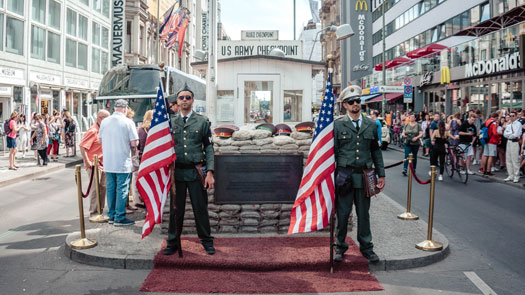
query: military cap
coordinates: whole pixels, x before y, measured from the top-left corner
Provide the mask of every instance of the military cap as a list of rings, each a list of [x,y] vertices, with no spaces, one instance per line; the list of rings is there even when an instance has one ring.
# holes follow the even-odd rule
[[[192,97],[194,97],[194,93],[193,92],[189,87],[186,82],[185,82],[182,88],[178,90],[177,94],[176,92],[176,97],[178,97],[180,93],[180,92],[187,91],[191,93],[192,95]]]
[[[275,126],[276,130],[276,135],[285,135],[290,136],[292,129],[291,131],[291,127],[286,124],[280,123],[282,124],[278,124]]]
[[[276,128],[273,124],[269,123],[264,123],[257,126],[256,125],[256,129],[266,130],[272,132],[272,134],[275,134],[276,130]]]
[[[315,123],[310,121],[306,121],[308,122],[302,122],[295,125],[295,127],[296,131],[300,132],[311,133],[315,128]]]
[[[359,102],[361,102],[361,98],[362,90],[360,87],[353,85],[347,87],[341,91],[340,96],[339,94],[340,101],[345,102],[347,102],[353,100],[359,100]]]
[[[216,128],[215,127],[214,132],[217,137],[224,138],[230,138],[235,130],[229,127],[225,126],[220,126]]]
[[[231,124],[223,124],[225,125],[221,125],[216,128],[220,128],[223,127],[233,129],[235,131],[239,131],[239,127],[235,125]]]

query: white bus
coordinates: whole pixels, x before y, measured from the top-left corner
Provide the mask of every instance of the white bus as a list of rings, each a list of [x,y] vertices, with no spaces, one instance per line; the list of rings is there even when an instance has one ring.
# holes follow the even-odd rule
[[[112,112],[114,103],[117,99],[124,99],[128,101],[130,107],[135,113],[134,122],[142,122],[145,112],[153,108],[156,97],[159,81],[162,81],[165,97],[176,94],[178,90],[182,88],[185,82],[194,93],[195,102],[193,110],[203,115],[205,113],[206,85],[204,80],[196,76],[185,73],[175,68],[164,66],[162,70],[158,65],[119,65],[108,70],[101,81],[98,94],[96,98],[97,110],[104,108]]]

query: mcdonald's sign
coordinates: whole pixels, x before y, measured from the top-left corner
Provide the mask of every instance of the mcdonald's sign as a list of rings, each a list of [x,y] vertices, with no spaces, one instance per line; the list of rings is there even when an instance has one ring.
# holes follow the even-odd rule
[[[356,2],[355,9],[356,11],[361,10],[361,11],[366,10],[367,12],[368,8],[366,0],[357,0]]]

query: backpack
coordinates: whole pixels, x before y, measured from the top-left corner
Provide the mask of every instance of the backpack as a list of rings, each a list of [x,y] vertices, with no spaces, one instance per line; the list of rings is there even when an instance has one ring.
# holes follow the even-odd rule
[[[68,132],[73,133],[75,132],[76,126],[74,121],[72,119],[71,122],[69,124],[68,128]]]
[[[4,126],[4,132],[6,136],[13,131],[11,130],[10,126],[10,122],[11,120],[9,119],[7,120],[5,120],[4,124],[3,128]]]
[[[487,126],[485,126],[481,128],[480,135],[480,140],[482,144],[486,144],[489,143],[490,138],[489,133],[489,128],[493,123],[497,123],[494,121],[493,121]]]

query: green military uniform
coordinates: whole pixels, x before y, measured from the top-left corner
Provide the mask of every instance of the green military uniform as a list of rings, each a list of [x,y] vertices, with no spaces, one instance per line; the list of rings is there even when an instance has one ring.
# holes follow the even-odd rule
[[[210,122],[208,118],[199,114],[192,112],[185,124],[181,112],[171,119],[172,127],[172,132],[175,145],[175,149],[177,158],[175,162],[176,197],[172,196],[170,199],[170,220],[168,234],[168,247],[176,247],[177,235],[177,230],[175,226],[175,210],[173,210],[173,203],[175,198],[177,212],[176,221],[177,225],[181,230],[184,217],[186,198],[186,192],[189,191],[192,206],[196,222],[197,232],[203,246],[213,246],[213,238],[211,235],[208,212],[208,200],[206,191],[203,189],[195,168],[195,164],[205,162],[208,171],[214,171],[214,156],[213,145],[211,141],[211,135]]]
[[[338,193],[336,203],[337,228],[336,231],[336,244],[337,250],[343,253],[348,249],[348,245],[345,241],[347,234],[347,229],[348,219],[352,209],[352,204],[355,203],[358,220],[358,228],[357,235],[360,246],[361,253],[371,253],[373,248],[369,217],[370,198],[366,197],[364,192],[363,177],[362,170],[375,167],[376,172],[379,177],[385,177],[384,165],[381,151],[378,143],[377,126],[374,121],[360,114],[361,118],[358,131],[348,114],[334,121],[335,152],[335,156],[337,167],[337,172],[341,169],[352,169],[353,173],[351,175],[352,184],[351,189],[343,194]]]

